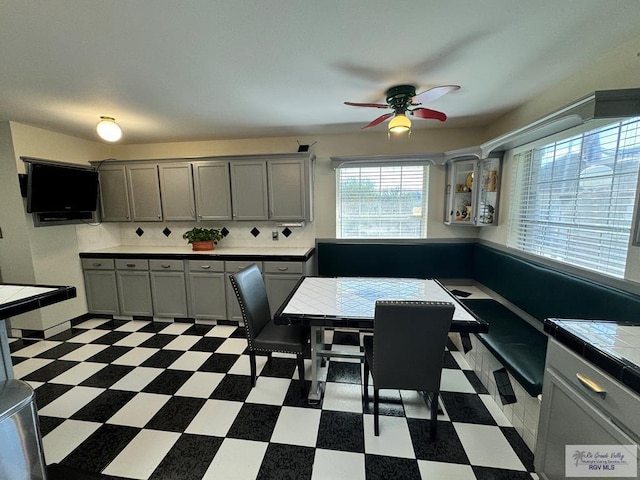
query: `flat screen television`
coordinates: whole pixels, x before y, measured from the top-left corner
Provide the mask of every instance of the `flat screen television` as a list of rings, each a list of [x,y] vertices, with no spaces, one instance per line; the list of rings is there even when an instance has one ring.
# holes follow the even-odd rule
[[[27,179],[27,213],[64,213],[93,212],[97,209],[98,187],[98,172],[94,169],[61,164],[28,162]]]

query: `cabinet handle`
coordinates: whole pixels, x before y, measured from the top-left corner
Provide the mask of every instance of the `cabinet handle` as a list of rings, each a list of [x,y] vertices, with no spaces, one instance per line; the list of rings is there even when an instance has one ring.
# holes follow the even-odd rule
[[[576,377],[582,384],[584,386],[589,390],[597,394],[602,398],[605,399],[607,394],[606,390],[605,390],[594,381],[587,377],[579,373],[576,373]]]
[[[166,269],[170,268],[170,265],[162,265],[160,266],[164,269]]]
[[[288,267],[278,267],[278,269],[277,267],[278,271],[282,271],[283,272],[288,270]]]
[[[95,267],[99,267],[103,264],[99,263],[95,262],[97,263],[93,263],[92,266]]]
[[[136,265],[132,263],[129,263],[125,265],[129,268],[134,268]]]
[[[211,265],[201,265],[201,267],[199,268],[204,269],[210,269],[211,267]]]

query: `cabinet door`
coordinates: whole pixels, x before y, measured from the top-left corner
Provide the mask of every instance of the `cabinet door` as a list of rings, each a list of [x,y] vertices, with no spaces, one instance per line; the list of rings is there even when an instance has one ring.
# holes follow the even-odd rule
[[[291,293],[303,275],[264,274],[265,287],[266,286],[271,313],[272,317]]]
[[[188,274],[189,288],[189,316],[197,319],[218,320],[223,320],[227,319],[225,286],[226,279],[224,273],[211,273],[191,272]]]
[[[447,203],[446,201],[445,223],[452,225],[474,225],[474,197],[473,193],[474,187],[474,179],[477,178],[477,160],[469,161],[456,161],[451,163],[448,168]]]
[[[116,280],[116,275],[114,270],[85,270],[84,273],[85,286],[87,299],[88,309],[90,313],[119,315],[118,300],[118,296]]]
[[[480,179],[477,188],[477,194],[476,222],[478,226],[492,225],[497,225],[498,221],[498,207],[500,186],[501,166],[501,162],[500,158],[488,158],[481,161],[479,165],[479,175]]]
[[[190,164],[180,163],[174,164],[162,164],[158,165],[160,184],[162,211],[163,219],[166,221],[177,220],[175,221],[195,220],[195,210],[193,180]]]
[[[149,271],[117,271],[117,281],[119,297],[120,313],[123,315],[136,315],[153,316],[153,308],[150,284],[149,275]]]
[[[305,164],[303,160],[295,159],[285,159],[281,160],[269,160],[267,164],[268,171],[269,213],[270,220],[306,220],[307,205],[306,194],[307,190],[305,170]]]
[[[100,191],[102,221],[107,221],[120,222],[131,221],[129,199],[127,189],[126,171],[124,166],[103,166],[99,167]]]
[[[209,162],[199,162],[193,163],[193,169],[195,189],[196,207],[197,216],[198,220],[228,220],[232,219],[229,165],[227,161],[213,161]]]
[[[130,165],[126,167],[129,192],[131,201],[131,214],[133,221],[162,221],[162,215],[160,191],[157,164],[151,164],[149,165]]]
[[[153,303],[153,309],[154,315],[161,317],[187,317],[188,313],[187,309],[186,286],[184,272],[166,272],[152,271],[150,275]]]
[[[268,220],[267,173],[266,160],[257,160],[255,161],[234,161],[230,163],[233,213],[234,220]]]

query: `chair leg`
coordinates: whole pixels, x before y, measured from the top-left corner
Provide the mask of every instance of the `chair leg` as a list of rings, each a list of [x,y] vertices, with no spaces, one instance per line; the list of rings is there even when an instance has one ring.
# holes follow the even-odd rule
[[[298,354],[297,357],[297,364],[299,379],[301,386],[301,388],[300,386],[302,396],[305,396],[306,392],[304,359],[304,358],[303,354]]]
[[[379,391],[374,385],[374,432],[375,436],[379,436]]]
[[[430,437],[431,441],[436,441],[437,437],[437,424],[438,404],[439,392],[433,392],[431,404],[430,409],[431,409],[430,422]]]
[[[250,359],[250,363],[251,377],[252,387],[255,387],[256,383],[256,370],[257,372],[256,363],[256,359],[255,352],[251,351],[252,352],[249,352]]]
[[[365,405],[368,405],[369,401],[368,392],[369,380],[369,367],[367,362],[365,359],[364,364],[364,397]]]

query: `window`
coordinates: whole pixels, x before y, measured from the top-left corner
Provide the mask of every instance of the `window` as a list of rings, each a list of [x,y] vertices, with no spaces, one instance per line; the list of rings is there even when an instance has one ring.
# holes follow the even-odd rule
[[[633,214],[640,162],[640,118],[634,118],[599,128],[519,153],[515,157],[517,164],[513,205],[508,244],[513,247],[562,262],[617,277],[623,278],[633,219]]]
[[[426,238],[426,226],[428,166],[414,165],[395,166],[341,167],[337,172],[337,238]]]

